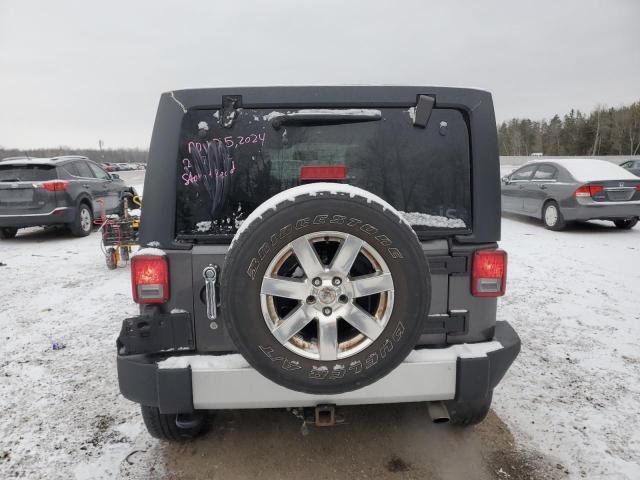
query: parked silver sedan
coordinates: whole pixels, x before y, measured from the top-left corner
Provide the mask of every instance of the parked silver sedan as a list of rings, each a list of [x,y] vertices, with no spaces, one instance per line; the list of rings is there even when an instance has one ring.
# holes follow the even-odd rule
[[[569,159],[539,160],[527,163],[502,179],[502,211],[520,214],[542,219],[546,228],[553,230],[562,230],[568,221],[611,220],[620,229],[631,229],[636,225],[640,216],[640,179],[620,166],[602,160],[573,158]]]

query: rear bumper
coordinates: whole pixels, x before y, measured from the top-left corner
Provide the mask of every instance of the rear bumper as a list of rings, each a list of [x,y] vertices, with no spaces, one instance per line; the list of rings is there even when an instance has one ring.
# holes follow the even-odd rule
[[[633,217],[640,217],[640,202],[608,202],[604,204],[598,204],[598,202],[591,201],[588,204],[578,205],[574,207],[562,207],[562,214],[566,220],[583,220],[608,219],[623,219]]]
[[[348,405],[446,400],[467,400],[485,397],[500,381],[520,351],[520,339],[508,322],[497,322],[493,341],[470,344],[454,345],[445,348],[414,350],[401,365],[379,381],[358,390],[334,395],[313,395],[294,391],[277,385],[246,365],[239,354],[222,356],[205,355],[181,357],[180,362],[185,368],[166,368],[157,365],[168,356],[155,354],[118,355],[117,363],[120,391],[128,399],[141,404],[158,407],[162,413],[187,413],[197,409],[240,409],[294,407],[310,407],[322,404]]]
[[[51,211],[43,214],[14,214],[6,215],[0,214],[0,227],[15,227],[19,228],[37,226],[64,224],[73,222],[76,214],[76,207],[59,207]]]

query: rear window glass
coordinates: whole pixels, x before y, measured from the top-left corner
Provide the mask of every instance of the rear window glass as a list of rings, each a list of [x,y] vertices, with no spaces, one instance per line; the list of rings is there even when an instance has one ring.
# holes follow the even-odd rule
[[[4,165],[0,164],[0,181],[6,182],[29,181],[45,181],[55,179],[57,178],[55,167],[46,165]]]
[[[238,109],[230,115],[217,110],[191,110],[184,116],[177,165],[176,233],[178,237],[206,235],[233,235],[246,217],[258,206],[276,193],[305,183],[310,177],[346,177],[342,181],[378,195],[399,210],[417,231],[467,230],[471,227],[470,165],[467,127],[463,117],[457,110],[434,109],[426,128],[413,126],[413,109],[388,108],[373,110],[304,110]],[[284,115],[295,119],[282,121]],[[326,166],[338,167],[331,169],[317,169]]]

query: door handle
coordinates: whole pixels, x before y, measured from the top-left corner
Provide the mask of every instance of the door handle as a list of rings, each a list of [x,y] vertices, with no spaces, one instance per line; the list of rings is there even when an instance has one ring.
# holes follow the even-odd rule
[[[217,276],[217,270],[213,265],[209,265],[203,269],[203,275],[205,282],[206,311],[208,320],[215,320],[217,317],[217,302],[215,288],[215,284]]]
[[[540,189],[545,190],[547,189],[547,186],[545,185],[540,185]]]
[[[518,189],[519,188],[520,189],[524,189],[524,185],[519,185]]]
[[[89,188],[91,186],[88,184],[83,184],[82,186],[85,188]]]

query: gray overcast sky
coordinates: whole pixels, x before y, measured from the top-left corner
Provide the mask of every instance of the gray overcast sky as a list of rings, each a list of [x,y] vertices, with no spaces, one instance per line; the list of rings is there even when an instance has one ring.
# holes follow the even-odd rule
[[[598,104],[618,105],[640,100],[640,0],[437,1],[307,1],[296,0],[248,1],[62,1],[0,0],[0,146],[21,148],[64,145],[95,148],[102,138],[108,147],[133,146],[147,148],[160,92],[174,89],[224,85],[313,84],[411,84],[479,87],[493,92],[498,120],[519,116],[541,119],[576,107],[587,111]]]

